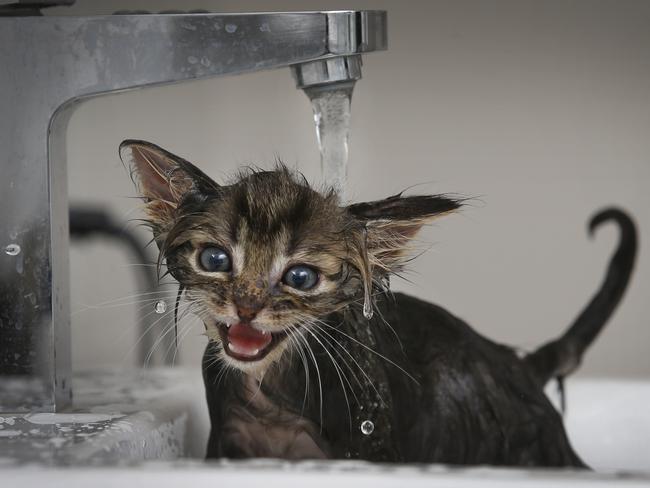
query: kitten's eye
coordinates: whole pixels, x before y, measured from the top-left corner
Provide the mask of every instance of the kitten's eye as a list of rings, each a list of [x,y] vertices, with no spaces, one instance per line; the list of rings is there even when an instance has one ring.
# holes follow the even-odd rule
[[[308,290],[314,287],[318,281],[318,274],[316,270],[307,266],[299,265],[291,268],[286,272],[283,278],[283,282],[287,285],[300,290]]]
[[[200,252],[199,259],[200,267],[204,270],[210,272],[227,272],[231,270],[231,260],[227,253],[223,250],[217,247],[207,247]]]

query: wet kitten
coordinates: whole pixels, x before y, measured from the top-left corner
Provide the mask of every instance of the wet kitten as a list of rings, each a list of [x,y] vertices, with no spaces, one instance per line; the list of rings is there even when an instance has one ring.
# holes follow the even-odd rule
[[[373,461],[544,466],[584,466],[569,444],[561,418],[542,391],[547,380],[569,374],[618,304],[630,278],[636,251],[636,233],[632,221],[622,212],[611,208],[592,218],[590,231],[607,220],[618,223],[622,238],[601,289],[565,335],[521,359],[512,349],[483,338],[462,321],[441,308],[405,295],[388,293],[388,276],[401,270],[409,256],[409,241],[426,222],[459,209],[461,202],[445,196],[399,196],[341,207],[335,193],[319,194],[304,179],[281,166],[272,171],[246,171],[232,185],[219,185],[190,163],[148,142],[124,141],[120,156],[129,164],[144,200],[154,236],[169,270],[204,323],[209,340],[204,359],[204,378],[212,425],[207,457],[353,458]]]

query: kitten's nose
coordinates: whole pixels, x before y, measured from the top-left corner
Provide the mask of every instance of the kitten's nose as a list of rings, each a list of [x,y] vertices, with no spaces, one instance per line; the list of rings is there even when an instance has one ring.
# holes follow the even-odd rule
[[[256,316],[259,311],[259,308],[251,308],[247,307],[237,306],[237,313],[240,319],[244,322],[249,322],[253,320]]]
[[[268,297],[260,285],[255,281],[251,283],[245,283],[235,287],[233,291],[232,302],[237,311],[237,314],[242,322],[249,322],[253,320],[266,305]]]

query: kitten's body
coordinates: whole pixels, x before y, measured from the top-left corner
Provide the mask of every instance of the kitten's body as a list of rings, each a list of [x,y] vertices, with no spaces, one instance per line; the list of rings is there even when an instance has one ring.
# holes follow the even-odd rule
[[[378,305],[382,316],[397,332],[399,340],[377,315],[369,324],[363,316],[349,313],[338,329],[350,336],[360,328],[367,328],[375,340],[374,350],[405,370],[399,368],[339,333],[331,334],[354,354],[356,362],[375,366],[367,373],[384,395],[369,392],[351,379],[352,389],[345,381],[341,382],[332,362],[313,338],[313,351],[322,351],[317,357],[323,389],[323,421],[321,425],[317,375],[311,377],[312,390],[303,411],[304,370],[298,360],[268,370],[261,384],[246,374],[232,372],[219,381],[220,366],[210,363],[215,353],[208,346],[204,376],[213,429],[208,448],[208,457],[354,458],[392,462],[433,462],[459,464],[582,466],[582,462],[570,447],[560,417],[525,363],[509,348],[492,342],[476,333],[464,322],[443,309],[406,295],[395,294],[394,299],[383,299]],[[303,439],[310,437],[319,449],[293,450],[297,430]],[[374,421],[375,431],[365,436],[358,427],[365,418]],[[353,391],[359,396],[372,400],[360,405],[355,401]],[[351,368],[346,374],[360,372],[346,355]],[[343,394],[344,384],[350,403],[350,412]],[[235,410],[246,411],[247,415],[233,415]],[[330,346],[331,354],[343,364]],[[337,316],[330,323],[341,323]],[[284,416],[287,420],[281,421],[275,416]]]
[[[543,393],[544,385],[553,377],[561,378],[572,372],[619,302],[631,276],[636,250],[636,231],[631,219],[615,208],[597,214],[590,223],[591,232],[604,221],[617,222],[622,237],[600,290],[564,335],[521,359],[512,349],[483,338],[462,321],[441,308],[401,294],[390,295],[387,277],[401,270],[408,254],[408,243],[421,226],[440,215],[454,211],[461,203],[444,196],[395,197],[342,207],[333,193],[321,195],[283,167],[271,172],[247,172],[230,186],[218,185],[190,163],[146,142],[128,141],[121,147],[140,183],[155,238],[168,267],[205,325],[209,343],[202,363],[212,426],[207,457],[349,458],[388,462],[427,462],[532,466],[585,466],[570,446],[559,415]]]

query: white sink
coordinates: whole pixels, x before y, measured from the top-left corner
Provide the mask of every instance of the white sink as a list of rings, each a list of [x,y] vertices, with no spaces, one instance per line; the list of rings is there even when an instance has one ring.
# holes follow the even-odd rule
[[[567,381],[566,388],[567,410],[565,414],[565,425],[574,448],[586,463],[597,471],[628,470],[650,472],[650,381],[619,380],[613,379],[575,379]],[[552,400],[557,397],[556,389],[551,384],[547,391]]]
[[[595,379],[567,381],[567,430],[577,452],[596,471],[494,469],[490,468],[452,469],[439,466],[387,466],[348,461],[290,463],[272,460],[206,463],[202,460],[209,430],[209,423],[200,370],[161,369],[130,372],[95,372],[78,375],[74,382],[76,407],[68,413],[0,417],[0,463],[3,486],[35,487],[80,485],[97,487],[112,486],[145,488],[187,485],[193,488],[222,486],[263,484],[265,488],[294,486],[309,487],[348,485],[375,488],[407,483],[411,486],[504,486],[650,486],[650,419],[650,382]],[[549,395],[554,399],[555,391],[551,384]]]

